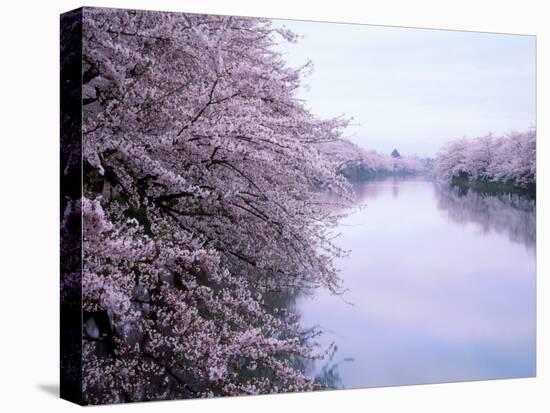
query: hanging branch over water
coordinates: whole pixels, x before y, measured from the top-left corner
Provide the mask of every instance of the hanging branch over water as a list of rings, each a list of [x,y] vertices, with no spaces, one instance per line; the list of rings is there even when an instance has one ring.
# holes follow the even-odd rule
[[[350,188],[344,179],[335,174],[335,164],[317,150],[316,143],[337,140],[348,121],[340,118],[325,120],[314,117],[293,94],[307,68],[290,69],[273,47],[278,40],[296,41],[289,31],[271,28],[269,20],[108,9],[84,9],[84,196],[84,257],[83,302],[85,314],[84,394],[91,403],[306,390],[317,386],[295,363],[296,357],[314,358],[323,356],[313,351],[295,315],[283,309],[265,306],[266,293],[283,287],[289,291],[321,286],[338,293],[341,287],[332,259],[342,253],[327,236],[337,220],[330,207],[319,196],[319,190],[335,192],[346,199]],[[66,215],[79,206],[68,204]]]

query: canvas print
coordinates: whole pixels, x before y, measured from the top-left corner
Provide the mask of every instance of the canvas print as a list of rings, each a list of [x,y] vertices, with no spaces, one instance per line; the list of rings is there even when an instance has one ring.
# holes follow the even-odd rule
[[[166,12],[85,7],[61,15],[61,396],[80,405],[230,396],[528,377],[535,376],[536,198],[536,40],[534,36]]]

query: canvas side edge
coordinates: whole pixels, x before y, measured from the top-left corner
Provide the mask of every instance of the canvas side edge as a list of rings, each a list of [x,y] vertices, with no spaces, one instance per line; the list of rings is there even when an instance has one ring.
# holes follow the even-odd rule
[[[60,398],[82,405],[83,401],[82,378],[82,226],[82,54],[82,7],[62,14],[60,18],[60,227]]]

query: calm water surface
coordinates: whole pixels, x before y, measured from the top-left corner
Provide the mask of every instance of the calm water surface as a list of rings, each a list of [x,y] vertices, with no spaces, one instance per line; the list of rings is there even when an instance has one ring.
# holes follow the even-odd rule
[[[337,261],[347,290],[342,298],[323,291],[299,300],[298,307],[305,327],[319,326],[325,331],[319,342],[325,346],[334,341],[338,347],[331,363],[339,387],[350,388],[533,376],[535,370],[535,201],[511,195],[481,195],[473,191],[466,193],[439,189],[431,182],[424,180],[402,180],[391,178],[357,184],[356,189],[360,203],[366,204],[365,208],[353,211],[340,225],[338,244],[351,252],[347,258]],[[326,360],[312,367],[311,375],[318,375],[327,364]]]

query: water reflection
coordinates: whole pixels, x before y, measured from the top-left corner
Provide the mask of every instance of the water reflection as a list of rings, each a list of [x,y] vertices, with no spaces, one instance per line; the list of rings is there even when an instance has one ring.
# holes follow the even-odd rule
[[[327,351],[329,352],[317,366],[315,361],[298,356],[290,356],[290,360],[294,368],[304,372],[315,379],[315,382],[329,389],[338,389],[343,387],[341,378],[338,371],[338,366],[344,362],[351,362],[349,359],[338,361],[334,359],[338,349],[336,345],[326,346],[317,341],[320,332],[320,328],[317,324],[304,329],[300,338],[313,347],[321,354]],[[297,303],[307,297],[312,298],[313,290],[298,290],[286,289],[279,291],[273,291],[268,294],[264,295],[264,303],[267,309],[285,309],[294,314],[298,314]]]
[[[535,200],[515,194],[491,194],[481,193],[471,189],[461,189],[457,187],[449,189],[442,188],[436,191],[436,195],[439,209],[446,212],[448,217],[453,221],[459,224],[474,223],[485,233],[493,231],[507,235],[511,241],[523,244],[534,251],[536,239],[536,223]]]
[[[382,195],[386,195],[390,192],[396,199],[404,182],[408,185],[414,185],[416,182],[422,185],[427,182],[425,178],[421,176],[405,176],[397,176],[379,177],[351,182],[357,203],[361,203],[365,201],[371,201]]]
[[[316,369],[313,362],[309,367],[310,372],[314,372],[315,381],[330,389],[340,389],[345,388],[339,370],[341,365],[345,363],[352,363],[354,358],[348,358],[337,360],[337,347],[335,347],[326,361],[321,365],[320,369]]]
[[[341,225],[339,246],[352,251],[348,257],[337,262],[348,291],[343,299],[320,290],[313,297],[299,297],[297,307],[305,326],[320,326],[325,332],[318,340],[323,347],[335,341],[339,348],[328,367],[321,361],[310,370],[313,377],[323,373],[340,386],[349,388],[532,376],[535,372],[535,257],[533,253],[535,239],[534,202],[518,197],[442,191],[426,180],[391,178],[354,184],[358,200],[367,206],[353,212]]]

